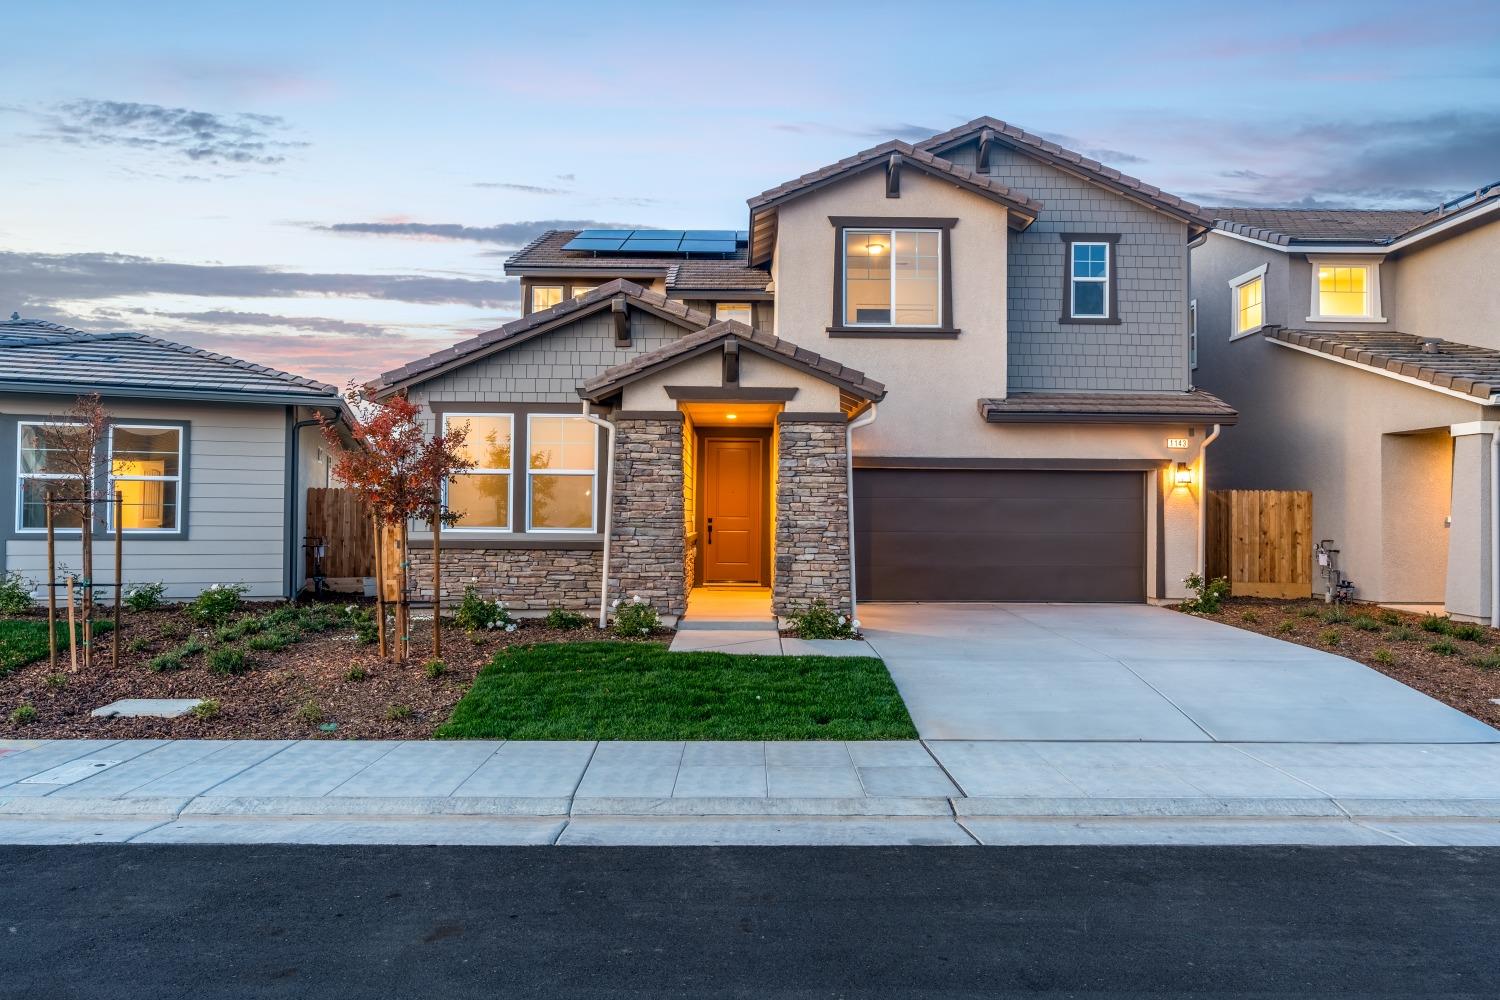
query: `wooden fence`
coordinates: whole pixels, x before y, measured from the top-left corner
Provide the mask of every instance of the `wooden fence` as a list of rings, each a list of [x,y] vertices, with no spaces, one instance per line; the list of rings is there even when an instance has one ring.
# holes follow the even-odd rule
[[[1279,598],[1310,597],[1313,577],[1312,493],[1302,491],[1233,490],[1210,492],[1207,513],[1206,565],[1209,578],[1228,577],[1234,595]]]
[[[338,488],[309,488],[307,492],[307,535],[324,539],[323,575],[331,580],[360,579],[375,576],[375,544],[371,520],[368,512],[352,491]],[[313,555],[310,549],[306,555],[306,572],[310,579],[313,573]]]

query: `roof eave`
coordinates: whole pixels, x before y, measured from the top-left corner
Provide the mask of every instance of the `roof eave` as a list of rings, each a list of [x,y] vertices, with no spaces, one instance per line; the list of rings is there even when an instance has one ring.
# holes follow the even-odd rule
[[[342,400],[338,394],[241,392],[221,390],[200,390],[119,384],[72,382],[47,382],[0,379],[0,392],[63,395],[75,395],[97,393],[104,397],[115,397],[242,403],[272,405],[341,406]]]

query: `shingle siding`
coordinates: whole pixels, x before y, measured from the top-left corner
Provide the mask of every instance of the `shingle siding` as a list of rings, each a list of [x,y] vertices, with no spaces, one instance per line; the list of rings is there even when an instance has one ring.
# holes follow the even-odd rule
[[[992,150],[990,176],[1045,204],[1039,219],[1024,232],[1009,234],[1008,392],[1055,390],[1132,391],[1182,390],[1188,388],[1187,345],[1187,225],[1019,153],[998,147]],[[1059,324],[1064,292],[1065,244],[1058,233],[1119,233],[1114,264],[1120,325]],[[953,151],[947,156],[964,167],[974,167],[975,147],[971,145]]]

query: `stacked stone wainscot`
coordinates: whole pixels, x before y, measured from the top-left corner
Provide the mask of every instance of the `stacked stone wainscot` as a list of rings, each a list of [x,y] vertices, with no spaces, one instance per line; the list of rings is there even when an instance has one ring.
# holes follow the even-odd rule
[[[786,414],[778,424],[777,467],[775,494],[775,569],[773,585],[773,611],[782,615],[805,608],[813,601],[821,598],[828,606],[847,613],[851,607],[850,554],[846,424],[841,420],[800,420]]]
[[[611,600],[636,595],[651,603],[663,615],[682,615],[686,604],[683,454],[683,431],[681,415],[673,413],[634,415],[627,411],[614,416],[616,427],[614,506],[611,546],[610,585]]]
[[[545,611],[557,608],[594,612],[598,607],[603,551],[597,547],[590,549],[471,547],[446,547],[442,549],[444,602],[460,600],[466,588],[473,586],[484,598],[504,600],[513,611]],[[426,603],[432,600],[432,549],[413,547],[409,550],[411,600]]]

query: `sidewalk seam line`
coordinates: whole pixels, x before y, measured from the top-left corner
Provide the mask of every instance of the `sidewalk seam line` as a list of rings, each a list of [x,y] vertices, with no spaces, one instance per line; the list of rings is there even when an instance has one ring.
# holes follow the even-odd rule
[[[237,771],[223,779],[192,795],[191,800],[206,796],[215,789],[241,775],[250,769],[269,761],[304,741],[298,740],[287,741],[285,746],[258,760],[247,764]]]
[[[495,758],[511,741],[506,739],[499,741],[500,745],[494,749],[490,755],[482,760],[461,780],[442,797],[451,799],[460,797],[455,793],[486,764]],[[422,742],[437,742],[430,739]]]
[[[971,797],[961,783],[951,774],[946,766],[937,756],[925,739],[918,738],[918,742],[931,759],[955,788],[959,791],[960,797],[967,798]]]
[[[568,803],[566,816],[570,819],[573,814],[578,791],[591,766],[597,751],[600,741],[594,740],[588,758],[585,764],[567,797]]]

